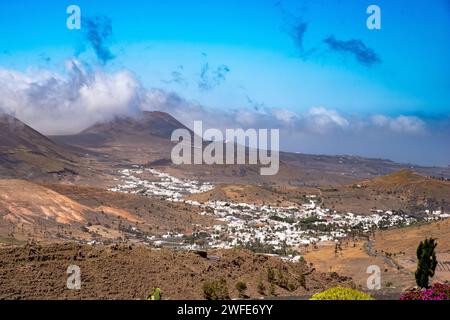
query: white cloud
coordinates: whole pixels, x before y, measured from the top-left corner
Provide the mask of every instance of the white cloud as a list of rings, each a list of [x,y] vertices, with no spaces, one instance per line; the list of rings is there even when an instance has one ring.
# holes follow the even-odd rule
[[[80,62],[72,60],[67,63],[68,75],[67,77],[44,70],[31,71],[24,73],[0,68],[0,109],[15,116],[40,131],[47,134],[58,134],[78,132],[97,122],[108,120],[114,116],[129,115],[140,110],[142,94],[140,85],[130,72],[124,71],[113,73],[108,73],[100,71],[88,72],[83,68]]]
[[[350,125],[349,121],[338,113],[336,110],[328,109],[321,107],[314,107],[309,110],[303,119],[306,123],[313,131],[324,132],[328,131],[332,129],[347,129]]]
[[[395,132],[402,133],[415,134],[424,132],[426,128],[426,123],[418,117],[412,116],[407,116],[401,115],[397,117],[390,117],[382,115],[373,115],[372,118],[372,122],[374,126],[382,128],[386,128],[391,130]]]
[[[426,126],[424,121],[416,117],[406,116],[390,117],[382,115],[375,115],[371,117],[349,117],[341,114],[336,110],[323,107],[314,107],[303,113],[298,113],[282,108],[261,108],[257,111],[244,109],[226,110],[205,107],[197,103],[186,100],[174,93],[169,93],[159,89],[145,89],[131,73],[125,70],[113,73],[108,73],[101,70],[92,70],[76,60],[69,60],[66,65],[68,74],[63,75],[45,70],[22,72],[0,68],[0,109],[12,114],[44,134],[64,134],[78,132],[97,122],[105,121],[117,116],[131,115],[143,110],[157,110],[167,112],[190,127],[194,120],[203,120],[205,127],[212,127],[221,129],[230,128],[277,128],[291,132],[326,135],[339,131],[357,135],[366,130],[378,130],[382,128],[394,134],[416,134],[424,131]]]
[[[297,114],[289,110],[285,109],[273,109],[273,113],[276,118],[277,119],[283,122],[287,125],[292,125],[294,121],[298,119],[298,118]]]

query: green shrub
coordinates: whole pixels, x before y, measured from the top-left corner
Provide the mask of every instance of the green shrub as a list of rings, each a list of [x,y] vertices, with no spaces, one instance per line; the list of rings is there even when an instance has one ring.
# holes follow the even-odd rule
[[[374,300],[373,297],[367,294],[353,289],[340,287],[335,287],[314,295],[309,300]]]
[[[257,289],[258,289],[258,293],[262,295],[265,295],[265,292],[266,288],[261,278],[258,282]]]
[[[267,273],[267,279],[269,283],[273,283],[275,279],[275,273],[273,269],[272,268],[268,268]]]
[[[269,290],[269,296],[273,297],[277,295],[276,294],[275,287],[273,283],[270,283]]]
[[[301,286],[306,288],[306,278],[303,272],[301,272],[298,277],[298,281],[300,285]]]
[[[292,283],[289,283],[288,282],[287,287],[286,289],[291,292],[296,290],[296,286]]]
[[[245,290],[247,289],[247,285],[244,282],[240,281],[236,283],[236,289],[238,290],[240,298],[241,297],[245,297]]]
[[[435,249],[437,244],[435,239],[430,238],[420,242],[416,252],[418,261],[417,269],[415,273],[415,277],[417,285],[422,288],[428,288],[429,282],[429,278],[434,277],[435,269],[437,265],[437,261],[435,253]]]
[[[288,280],[284,275],[282,271],[278,269],[276,269],[276,279],[274,279],[274,284],[275,284],[281,288],[288,290],[289,286],[289,284]]]
[[[226,300],[230,299],[227,286],[226,280],[222,278],[223,279],[207,282],[205,282],[203,286],[203,291],[205,299],[210,300]]]
[[[161,300],[162,298],[162,292],[160,288],[155,288],[153,292],[153,293],[150,294],[147,298],[147,300]]]

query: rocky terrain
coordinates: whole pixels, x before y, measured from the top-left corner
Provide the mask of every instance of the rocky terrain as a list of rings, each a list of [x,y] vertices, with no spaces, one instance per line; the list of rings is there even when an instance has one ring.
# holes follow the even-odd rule
[[[339,276],[335,273],[325,273],[319,272],[305,262],[292,263],[283,261],[277,258],[239,250],[222,250],[208,252],[207,256],[191,252],[167,250],[152,250],[147,247],[124,244],[107,246],[84,246],[70,243],[43,246],[35,244],[20,247],[0,249],[0,299],[145,299],[154,287],[161,287],[165,299],[204,299],[203,285],[207,282],[225,278],[229,298],[241,297],[235,287],[237,282],[243,282],[248,286],[244,294],[249,298],[262,298],[270,296],[293,296],[310,295],[336,285],[352,286],[350,278]],[[70,265],[77,265],[81,272],[81,290],[69,290],[66,285],[68,277],[67,270]]]
[[[58,184],[39,184],[21,180],[0,180],[0,242],[9,243],[25,242],[29,239],[35,239],[40,241],[49,242],[70,240],[85,243],[94,241],[104,241],[145,240],[146,236],[160,236],[170,232],[191,234],[195,229],[195,225],[212,225],[212,219],[197,214],[184,204],[175,204],[160,200],[135,195],[117,194],[100,188]]]
[[[450,181],[433,177],[427,177],[410,170],[400,170],[400,171],[384,176],[368,180],[357,181],[349,185],[345,185],[328,188],[321,188],[321,193],[324,205],[338,211],[349,211],[357,213],[361,213],[371,211],[378,211],[393,210],[402,211],[414,215],[419,215],[425,212],[438,214],[450,211]]]

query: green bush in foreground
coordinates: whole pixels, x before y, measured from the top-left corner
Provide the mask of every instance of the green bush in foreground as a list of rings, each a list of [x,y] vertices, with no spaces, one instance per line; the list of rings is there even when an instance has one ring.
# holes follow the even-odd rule
[[[226,300],[230,299],[227,286],[226,280],[222,278],[222,279],[214,281],[206,282],[204,283],[203,287],[203,291],[205,299],[210,300]]]
[[[353,289],[340,287],[335,287],[314,295],[309,300],[374,300],[373,297],[367,294]]]
[[[150,294],[147,298],[147,300],[161,300],[162,298],[162,292],[160,288],[155,288],[153,292],[153,293]]]
[[[247,287],[246,283],[245,283],[241,281],[236,283],[236,289],[237,289],[239,293],[239,297],[246,297],[245,292],[247,288]]]

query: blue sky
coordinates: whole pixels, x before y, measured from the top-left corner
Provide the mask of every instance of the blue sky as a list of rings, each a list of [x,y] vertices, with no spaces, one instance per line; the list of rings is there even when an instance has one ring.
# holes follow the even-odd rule
[[[65,73],[65,62],[75,56],[91,67],[113,73],[127,68],[145,88],[157,88],[170,92],[175,92],[185,99],[219,110],[278,108],[302,114],[315,107],[324,107],[350,117],[365,117],[381,114],[389,117],[408,116],[419,116],[425,119],[436,119],[450,116],[450,5],[448,0],[434,0],[432,7],[428,1],[379,0],[281,1],[248,0],[207,1],[193,0],[139,1],[55,1],[47,0],[33,1],[17,0],[13,2],[2,0],[0,4],[0,66],[9,70],[25,71],[41,69]],[[102,62],[87,41],[85,30],[69,30],[66,26],[66,8],[73,3],[81,7],[82,20],[102,15],[110,19],[112,34],[104,39],[104,45],[115,58]],[[366,27],[367,7],[376,3],[381,9],[382,30],[370,30]],[[366,64],[358,60],[358,48],[378,58]],[[292,34],[298,25],[306,26],[303,34],[296,36]],[[332,39],[334,46],[325,40]]]

